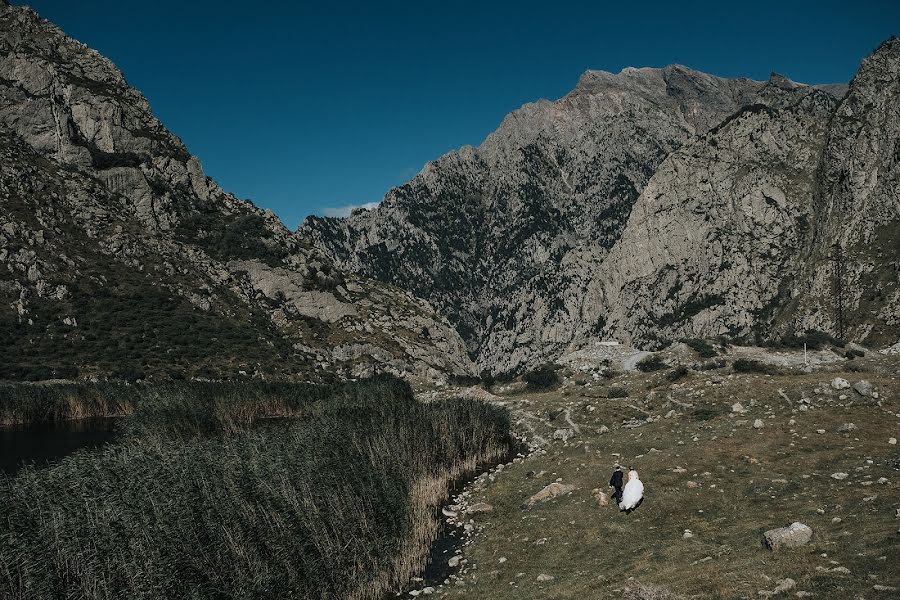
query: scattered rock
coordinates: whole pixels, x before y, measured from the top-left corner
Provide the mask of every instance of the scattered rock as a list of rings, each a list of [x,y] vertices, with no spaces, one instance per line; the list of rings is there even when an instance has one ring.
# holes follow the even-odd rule
[[[759,418],[754,421],[752,425],[754,429],[760,429],[764,427],[764,423],[761,418],[760,420]]]
[[[537,576],[537,581],[540,582],[547,582],[552,581],[556,578],[555,577],[550,575],[544,574],[542,573]]]
[[[556,430],[553,435],[553,440],[559,440],[564,442],[569,440],[574,434],[573,430],[568,428],[561,429]]]
[[[895,437],[891,437],[890,439],[889,437],[888,444],[891,445],[895,445],[897,444],[897,440]]]
[[[831,387],[836,390],[841,390],[848,389],[851,387],[849,382],[845,378],[835,377],[831,382]]]
[[[796,587],[796,581],[790,578],[786,578],[776,583],[778,584],[773,591],[777,594],[783,593]]]
[[[813,535],[813,530],[808,526],[799,522],[794,522],[789,526],[770,530],[765,532],[764,537],[765,546],[770,550],[775,551],[782,547],[792,548],[801,546],[811,542]]]
[[[731,409],[733,413],[741,414],[745,412],[746,412],[746,410],[740,402],[737,402],[732,405]]]
[[[832,473],[830,477],[836,480],[842,480],[846,479],[849,475],[847,473],[841,472]]]
[[[460,564],[461,558],[459,555],[455,555],[448,560],[448,567],[452,568],[456,568]]]
[[[848,433],[859,428],[853,423],[845,423],[836,430],[840,433]]]

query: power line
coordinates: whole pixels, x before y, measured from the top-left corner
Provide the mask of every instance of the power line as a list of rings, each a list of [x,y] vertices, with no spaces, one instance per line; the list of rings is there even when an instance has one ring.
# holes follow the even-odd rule
[[[844,339],[844,308],[843,304],[844,292],[844,287],[843,283],[844,277],[844,270],[846,259],[844,255],[842,247],[838,242],[832,245],[832,254],[825,258],[833,263],[834,287],[835,306],[838,329],[838,338]]]

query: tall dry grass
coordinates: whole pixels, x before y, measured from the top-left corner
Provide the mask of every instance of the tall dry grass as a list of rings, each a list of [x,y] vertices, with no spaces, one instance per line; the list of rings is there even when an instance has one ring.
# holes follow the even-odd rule
[[[98,451],[81,451],[48,469],[27,468],[15,477],[0,481],[0,598],[289,598],[378,600],[422,568],[427,549],[437,533],[436,509],[445,498],[451,482],[473,472],[479,464],[496,461],[510,451],[509,423],[505,411],[469,400],[426,404],[416,403],[407,384],[389,376],[362,382],[307,390],[313,386],[263,387],[249,394],[195,386],[144,389],[127,420],[122,443]],[[269,421],[259,416],[289,416]]]

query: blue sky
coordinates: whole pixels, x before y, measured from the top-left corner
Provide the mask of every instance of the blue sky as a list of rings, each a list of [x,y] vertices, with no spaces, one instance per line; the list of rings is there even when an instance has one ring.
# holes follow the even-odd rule
[[[891,34],[900,34],[900,3],[895,0],[694,2],[503,1],[356,1],[99,0],[29,0],[29,5],[69,33],[114,60],[132,84],[144,93],[163,122],[182,139],[224,189],[274,211],[293,229],[309,214],[379,201],[389,188],[409,180],[428,161],[464,144],[478,145],[509,111],[538,98],[559,98],[572,88],[583,70],[682,64],[718,75],[764,79],[774,70],[798,81],[822,83],[849,81],[863,58]]]

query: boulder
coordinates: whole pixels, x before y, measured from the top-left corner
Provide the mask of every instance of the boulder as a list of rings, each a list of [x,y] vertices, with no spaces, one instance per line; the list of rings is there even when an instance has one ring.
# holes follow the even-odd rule
[[[871,397],[873,390],[873,385],[867,380],[860,380],[852,386],[854,390],[860,395],[864,397]]]
[[[470,514],[483,513],[488,513],[493,511],[493,508],[491,504],[483,502],[479,502],[470,506],[466,511],[466,512]]]
[[[765,532],[764,537],[764,544],[770,550],[775,551],[782,547],[790,548],[802,546],[810,542],[813,536],[813,530],[808,526],[799,522],[795,522],[788,526],[770,530]]]
[[[548,485],[538,492],[529,498],[527,502],[523,504],[523,509],[529,509],[538,504],[560,496],[568,494],[576,489],[575,485],[567,484],[563,484],[559,482],[555,482]]]

